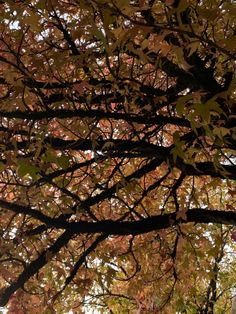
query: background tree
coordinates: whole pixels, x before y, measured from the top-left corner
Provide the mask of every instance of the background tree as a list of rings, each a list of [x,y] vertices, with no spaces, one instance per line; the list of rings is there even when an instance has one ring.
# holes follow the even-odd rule
[[[95,0],[9,1],[0,3],[0,159],[0,219],[1,223],[0,258],[0,306],[8,305],[8,313],[83,313],[89,307],[103,313],[228,313],[235,288],[235,231],[236,219],[235,206],[236,88],[235,72],[236,52],[236,37],[235,33],[236,7],[234,1],[215,1]]]

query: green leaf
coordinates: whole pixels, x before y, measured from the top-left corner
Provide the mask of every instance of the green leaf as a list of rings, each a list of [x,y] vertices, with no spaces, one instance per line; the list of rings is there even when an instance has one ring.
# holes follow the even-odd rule
[[[218,8],[212,9],[213,8],[209,9],[205,8],[204,9],[199,7],[198,9],[197,7],[197,13],[203,18],[209,20],[207,21],[212,21],[217,17],[218,13]]]
[[[56,159],[57,164],[63,169],[67,169],[69,167],[70,163],[70,157],[66,156],[67,155],[63,155],[59,157]]]
[[[185,106],[188,101],[192,99],[192,94],[188,94],[190,95],[181,96],[183,97],[178,98],[176,106],[176,110],[177,112],[180,116],[184,114],[185,110]]]
[[[48,149],[42,157],[42,160],[47,163],[50,163],[55,162],[55,156],[53,156],[52,151],[49,150]]]
[[[108,141],[103,145],[101,150],[104,151],[111,149],[113,146],[114,148],[114,142],[110,141]]]
[[[31,164],[26,160],[20,160],[18,163],[19,167],[18,165],[17,171],[18,175],[22,178],[27,175],[29,175],[32,179],[36,179],[37,177],[37,175],[40,169],[36,166]]]

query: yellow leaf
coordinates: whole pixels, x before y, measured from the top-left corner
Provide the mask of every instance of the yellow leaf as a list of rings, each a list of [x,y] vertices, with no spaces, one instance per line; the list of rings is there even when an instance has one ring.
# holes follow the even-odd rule
[[[213,20],[217,17],[218,13],[218,8],[214,9],[207,9],[203,8],[205,9],[199,7],[198,9],[197,7],[197,12],[199,15],[201,17],[208,20],[208,21],[212,21]]]
[[[184,57],[184,53],[183,48],[179,47],[175,47],[174,50],[176,54],[177,60],[179,67],[183,69],[184,71],[188,72],[192,66],[189,65],[186,61]]]
[[[194,41],[192,42],[188,45],[189,51],[188,56],[190,56],[198,49],[200,42],[198,41]]]
[[[236,35],[235,35],[231,37],[226,39],[220,43],[225,47],[225,48],[231,51],[235,51],[236,49]]]

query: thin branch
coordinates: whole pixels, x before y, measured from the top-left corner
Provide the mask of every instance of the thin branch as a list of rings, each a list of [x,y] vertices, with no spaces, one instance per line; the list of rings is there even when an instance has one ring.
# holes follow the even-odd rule
[[[50,258],[60,251],[60,249],[68,243],[74,233],[69,230],[67,230],[57,239],[53,245],[46,250],[42,252],[36,260],[32,261],[29,265],[25,267],[24,271],[20,274],[16,281],[14,282],[1,293],[0,298],[0,306],[5,306],[9,300],[12,294],[20,288],[24,286],[28,279],[34,275],[44,266],[49,262],[49,260],[48,256],[50,256]]]
[[[107,238],[107,236],[109,235],[103,234],[99,236],[98,236],[96,240],[85,250],[73,267],[73,268],[69,276],[66,279],[63,288],[59,291],[57,293],[54,297],[54,299],[65,290],[65,288],[69,285],[76,275],[79,269],[85,261],[87,257],[91,252],[95,250],[98,245]]]

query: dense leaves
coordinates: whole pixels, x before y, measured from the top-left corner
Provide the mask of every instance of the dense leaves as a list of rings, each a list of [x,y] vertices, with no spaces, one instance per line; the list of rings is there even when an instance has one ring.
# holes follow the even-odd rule
[[[236,234],[235,189],[236,171],[235,157],[236,139],[236,82],[235,75],[236,53],[236,5],[233,1],[149,0],[88,0],[12,1],[0,1],[0,219],[1,223],[0,256],[0,306],[7,306],[8,313],[86,313],[93,308],[99,313],[229,313],[235,290],[235,249]]]

